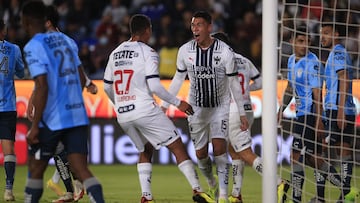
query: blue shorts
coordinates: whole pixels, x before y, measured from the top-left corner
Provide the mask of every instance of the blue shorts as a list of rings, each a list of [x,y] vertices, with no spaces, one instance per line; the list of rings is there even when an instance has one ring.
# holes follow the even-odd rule
[[[44,160],[48,160],[53,157],[57,146],[60,141],[64,144],[64,150],[69,154],[73,153],[88,154],[88,125],[84,126],[81,126],[70,128],[55,131],[51,131],[48,127],[40,128],[39,137],[39,143],[34,145],[30,145],[28,152],[30,156],[35,156],[35,159]]]
[[[328,134],[330,137],[330,144],[340,143],[343,142],[347,143],[351,145],[353,143],[355,136],[355,115],[345,115],[345,120],[347,124],[345,128],[343,129],[338,128],[337,121],[337,111],[335,110],[327,110],[326,113],[325,127],[328,132]]]
[[[317,136],[315,134],[315,117],[312,115],[307,115],[305,116],[299,116],[295,121],[294,119],[293,135],[294,137],[292,147],[294,151],[299,151],[299,152],[305,147],[306,147],[305,151],[310,154],[316,155],[317,154],[321,154],[322,152],[322,142],[321,140],[317,140]],[[315,145],[316,147],[316,152],[315,149]]]
[[[6,140],[10,140],[15,141],[16,126],[17,116],[17,112],[15,111],[11,111],[7,112],[0,112],[0,138],[1,140],[5,139]]]

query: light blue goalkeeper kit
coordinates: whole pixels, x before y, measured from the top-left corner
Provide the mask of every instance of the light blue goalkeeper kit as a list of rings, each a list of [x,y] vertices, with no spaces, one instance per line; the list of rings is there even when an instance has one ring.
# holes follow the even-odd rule
[[[296,117],[307,115],[313,113],[315,109],[315,105],[313,105],[313,95],[312,89],[317,88],[321,88],[323,83],[323,79],[322,77],[324,70],[322,65],[315,54],[309,51],[306,56],[302,57],[299,61],[296,61],[294,54],[289,57],[288,64],[288,80],[290,83],[296,94]]]
[[[27,44],[24,48],[26,60],[28,64],[31,75],[34,78],[40,75],[46,74],[49,88],[48,98],[45,109],[42,116],[42,120],[39,127],[44,127],[44,124],[52,130],[57,130],[79,126],[87,125],[89,121],[86,112],[82,94],[82,88],[80,83],[80,79],[78,71],[78,67],[81,63],[77,55],[64,34],[60,32],[52,32],[50,33],[40,33],[35,35]]]
[[[345,104],[345,115],[355,115],[356,113],[355,105],[353,101],[352,92],[353,67],[352,64],[351,59],[345,48],[341,44],[337,44],[332,50],[329,54],[328,58],[326,62],[325,71],[326,90],[325,103],[325,110],[338,110],[339,100],[340,99],[339,94],[339,80],[337,72],[342,70],[346,70],[348,77],[349,88],[347,90]]]
[[[22,60],[22,57],[20,49],[17,45],[11,43],[4,40],[5,41],[0,41],[0,99],[0,112],[16,111],[16,97],[14,83],[14,75],[20,78],[24,78],[24,64]]]

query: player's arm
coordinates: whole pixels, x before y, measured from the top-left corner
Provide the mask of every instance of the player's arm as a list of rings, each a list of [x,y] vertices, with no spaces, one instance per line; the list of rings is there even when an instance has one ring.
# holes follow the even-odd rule
[[[346,127],[345,116],[345,110],[344,112],[345,103],[349,86],[349,82],[348,74],[346,70],[341,70],[337,72],[339,84],[339,90],[338,94],[339,98],[338,112],[337,117],[337,124],[340,129],[342,129]]]
[[[253,82],[251,83],[249,87],[250,91],[254,91],[258,90],[262,88],[262,79],[261,75],[255,66],[250,60],[246,58],[246,60],[248,64],[249,65],[251,78],[250,78]]]
[[[230,76],[229,79],[230,90],[231,90],[234,100],[237,105],[238,110],[239,112],[241,124],[240,128],[244,131],[248,129],[249,126],[244,107],[243,99],[243,95],[240,93],[242,92],[239,79],[238,78],[236,72],[235,74]]]
[[[291,100],[293,96],[293,89],[289,81],[288,83],[284,93],[282,100],[282,103],[279,110],[279,113],[282,113],[287,107]]]
[[[314,98],[313,98],[315,106],[316,112],[316,117],[315,115],[316,121],[316,130],[319,131],[315,134],[317,135],[321,135],[320,139],[321,138],[322,138],[324,127],[323,123],[321,118],[322,118],[323,109],[322,96],[322,88],[313,88],[312,91]]]
[[[169,93],[162,85],[159,77],[152,77],[148,79],[147,78],[147,83],[151,92],[158,96],[161,99],[166,102],[174,105],[181,111],[189,115],[192,115],[193,113],[192,107],[187,102],[183,101],[182,101],[172,94]]]
[[[251,81],[252,79],[253,83],[251,83],[249,87],[250,91],[254,91],[258,90],[262,88],[262,78],[260,74],[256,75],[256,76],[251,78]]]
[[[87,90],[87,92],[91,93],[92,94],[97,94],[98,89],[97,87],[87,75],[85,71],[83,66],[81,64],[81,68],[80,66],[82,72],[83,72],[85,79],[85,83],[84,85]]]
[[[39,131],[38,127],[42,117],[42,115],[46,105],[48,96],[48,89],[47,76],[46,74],[42,74],[35,77],[35,87],[36,87],[33,93],[33,99],[32,99],[35,111],[34,111],[31,129],[28,134],[27,139],[28,142],[31,146],[31,144],[35,144],[39,142],[38,137],[38,131]]]
[[[19,78],[24,78],[25,74],[24,69],[24,64],[22,55],[19,47],[17,46],[15,46],[15,58],[16,62],[14,63],[16,63],[15,68],[15,75]]]
[[[168,92],[173,95],[177,95],[186,77],[187,73],[185,64],[183,62],[182,57],[184,54],[184,49],[181,47],[179,50],[177,57],[177,63],[176,61],[177,68],[176,72],[171,82],[169,87]],[[165,110],[169,107],[170,103],[163,101],[161,105],[163,109],[164,110]]]
[[[114,105],[115,103],[114,97],[113,80],[114,80],[113,76],[112,61],[110,57],[111,57],[112,53],[111,53],[108,59],[108,62],[105,69],[104,74],[104,80],[103,78],[104,86],[104,90],[108,97]]]
[[[114,105],[115,104],[114,97],[113,83],[114,82],[110,81],[104,79],[104,90],[108,97],[111,101]]]

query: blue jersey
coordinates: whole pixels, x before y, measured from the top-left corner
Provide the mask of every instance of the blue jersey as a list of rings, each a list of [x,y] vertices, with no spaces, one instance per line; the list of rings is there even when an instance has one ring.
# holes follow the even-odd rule
[[[42,121],[39,126],[47,125],[52,130],[58,130],[83,125],[87,125],[89,121],[87,115],[82,95],[82,90],[78,69],[79,62],[77,59],[77,53],[75,53],[67,38],[63,33],[57,32],[53,32],[49,33],[36,34],[24,47],[26,61],[28,64],[31,75],[34,78],[40,75],[46,75],[49,89],[48,92],[48,99],[42,117]]]
[[[20,49],[17,45],[11,43],[4,40],[5,41],[0,41],[0,112],[16,111],[16,96],[14,84],[14,75],[20,78],[24,78],[24,64],[22,59],[22,55]]]
[[[355,105],[353,101],[352,92],[353,67],[352,64],[351,59],[345,48],[341,44],[337,44],[332,50],[329,54],[325,67],[326,84],[325,107],[326,110],[337,110],[339,102],[339,80],[337,72],[342,70],[346,70],[348,77],[349,81],[349,88],[346,94],[347,96],[345,102],[345,109],[344,111],[346,115],[355,115],[356,113]]]
[[[313,88],[322,88],[323,80],[322,76],[324,71],[323,67],[317,56],[314,53],[308,52],[306,56],[302,57],[300,60],[296,61],[294,53],[288,60],[288,80],[291,86],[295,90],[296,96],[296,106],[297,116],[302,116],[310,114],[314,112],[315,108],[313,101]]]

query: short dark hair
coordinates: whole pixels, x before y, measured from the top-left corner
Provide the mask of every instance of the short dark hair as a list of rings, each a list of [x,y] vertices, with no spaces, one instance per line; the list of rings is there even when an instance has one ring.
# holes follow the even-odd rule
[[[50,21],[53,26],[57,27],[59,22],[59,15],[57,10],[55,6],[51,5],[50,5],[46,7],[46,20]]]
[[[229,37],[226,33],[222,32],[217,32],[211,35],[211,36],[224,42],[229,45],[230,45],[230,41]]]
[[[345,29],[346,31],[345,25],[341,24],[342,23],[327,21],[325,21],[321,23],[321,27],[332,27],[330,28],[334,29],[334,31],[339,33],[339,36],[344,36],[345,34]]]
[[[31,17],[38,20],[44,20],[45,22],[46,14],[46,7],[42,1],[34,0],[29,1],[25,2],[22,8],[22,14],[26,16]]]
[[[211,24],[212,22],[212,18],[210,14],[206,11],[198,11],[194,13],[193,18],[203,18],[207,23]]]
[[[129,23],[130,25],[130,31],[131,35],[142,34],[147,28],[151,27],[151,21],[149,17],[145,15],[141,14],[136,14],[132,16]]]
[[[294,31],[294,38],[298,37],[299,36],[306,36],[308,35],[308,31],[307,27],[302,25],[303,26],[299,26],[295,28],[297,29]]]

